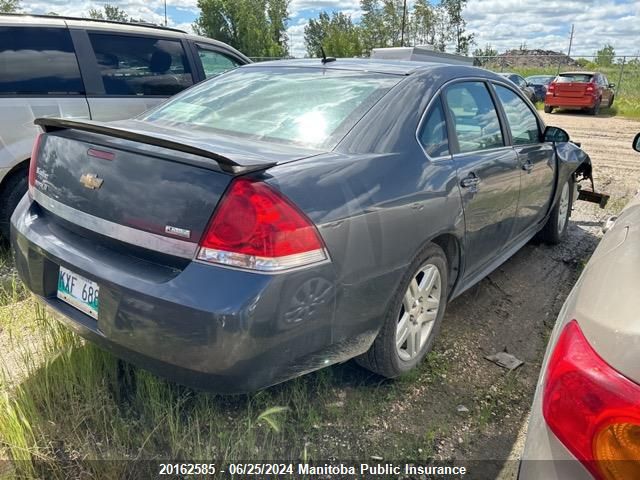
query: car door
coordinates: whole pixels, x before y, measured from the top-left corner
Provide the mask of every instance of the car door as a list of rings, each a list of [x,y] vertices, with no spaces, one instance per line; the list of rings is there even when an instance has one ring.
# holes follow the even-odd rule
[[[102,30],[88,30],[86,36],[84,59],[84,69],[91,80],[92,89],[86,92],[92,119],[104,121],[118,120],[135,116],[155,106],[169,97],[194,84],[195,80],[183,41],[177,37]]]
[[[89,119],[89,109],[73,43],[69,31],[61,21],[59,25],[33,26],[11,24],[7,25],[0,25],[0,174],[4,170],[8,171],[18,163],[29,158],[34,140],[40,128],[33,124],[35,118],[49,116],[82,119]]]
[[[609,82],[606,76],[600,73],[598,76],[599,79],[602,96],[601,106],[607,107],[611,105],[611,100],[613,96],[613,90],[609,86]]]
[[[520,176],[517,156],[512,147],[505,145],[505,137],[492,94],[484,81],[463,81],[448,86],[444,91],[443,98],[451,127],[450,143],[452,148],[454,165],[457,170],[465,220],[465,278],[469,279],[478,274],[500,255],[506,246],[515,222],[520,184]]]
[[[523,99],[512,89],[506,85],[494,83],[493,87],[507,121],[509,129],[508,133],[514,150],[517,155],[521,178],[516,221],[514,225],[513,234],[514,239],[522,235],[543,219],[548,211],[555,183],[556,168],[555,153],[552,145],[542,141],[542,135],[541,124],[537,116]]]

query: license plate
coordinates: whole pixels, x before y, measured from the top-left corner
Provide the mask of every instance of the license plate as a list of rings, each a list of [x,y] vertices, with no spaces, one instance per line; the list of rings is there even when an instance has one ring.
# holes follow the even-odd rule
[[[71,271],[63,267],[60,267],[57,293],[57,297],[97,320],[99,301],[99,286],[95,283],[78,274]]]

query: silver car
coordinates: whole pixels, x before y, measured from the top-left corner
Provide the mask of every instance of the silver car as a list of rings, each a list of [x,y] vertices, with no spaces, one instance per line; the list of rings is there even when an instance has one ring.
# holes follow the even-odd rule
[[[550,340],[533,404],[528,433],[519,476],[520,480],[600,479],[615,480],[640,479],[640,319],[638,315],[638,287],[640,283],[640,194],[623,211],[618,218],[608,221],[607,231],[561,310]],[[634,149],[640,151],[640,134],[634,140]]]
[[[39,129],[32,121],[38,117],[48,116],[107,121],[130,118],[156,105],[165,99],[204,79],[251,61],[229,45],[206,38],[187,34],[179,30],[143,24],[98,21],[52,16],[0,15],[0,237],[8,238],[10,215],[27,189],[27,170],[32,146]]]

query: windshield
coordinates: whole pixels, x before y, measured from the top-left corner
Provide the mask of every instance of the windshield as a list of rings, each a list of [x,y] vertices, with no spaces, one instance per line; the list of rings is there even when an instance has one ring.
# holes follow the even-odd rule
[[[542,85],[550,83],[553,79],[555,77],[551,76],[531,76],[526,78],[526,80],[530,83],[538,85]]]
[[[339,71],[316,68],[266,67],[249,67],[238,69],[197,85],[143,116],[144,120],[168,125],[252,138],[260,140],[294,143],[308,146],[332,148],[381,97],[402,78],[398,76],[349,71]]]
[[[592,80],[592,75],[588,74],[561,74],[556,80],[557,83],[588,83]]]

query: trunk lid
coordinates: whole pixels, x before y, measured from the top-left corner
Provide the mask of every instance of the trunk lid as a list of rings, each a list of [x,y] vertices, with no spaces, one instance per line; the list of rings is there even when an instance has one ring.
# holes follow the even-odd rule
[[[75,126],[64,126],[49,119],[41,119],[48,134],[41,138],[31,196],[44,208],[68,222],[128,243],[140,245],[140,231],[153,234],[155,249],[163,249],[157,236],[196,244],[200,239],[216,206],[235,175],[310,156],[319,153],[297,147],[273,145],[212,136],[203,139],[195,133],[155,127],[136,120],[104,124],[77,121]],[[108,132],[110,128],[116,136],[93,132]]]
[[[585,96],[587,87],[592,84],[590,82],[593,76],[581,74],[582,75],[560,75],[556,81],[555,86],[555,92],[556,96],[575,98]]]

